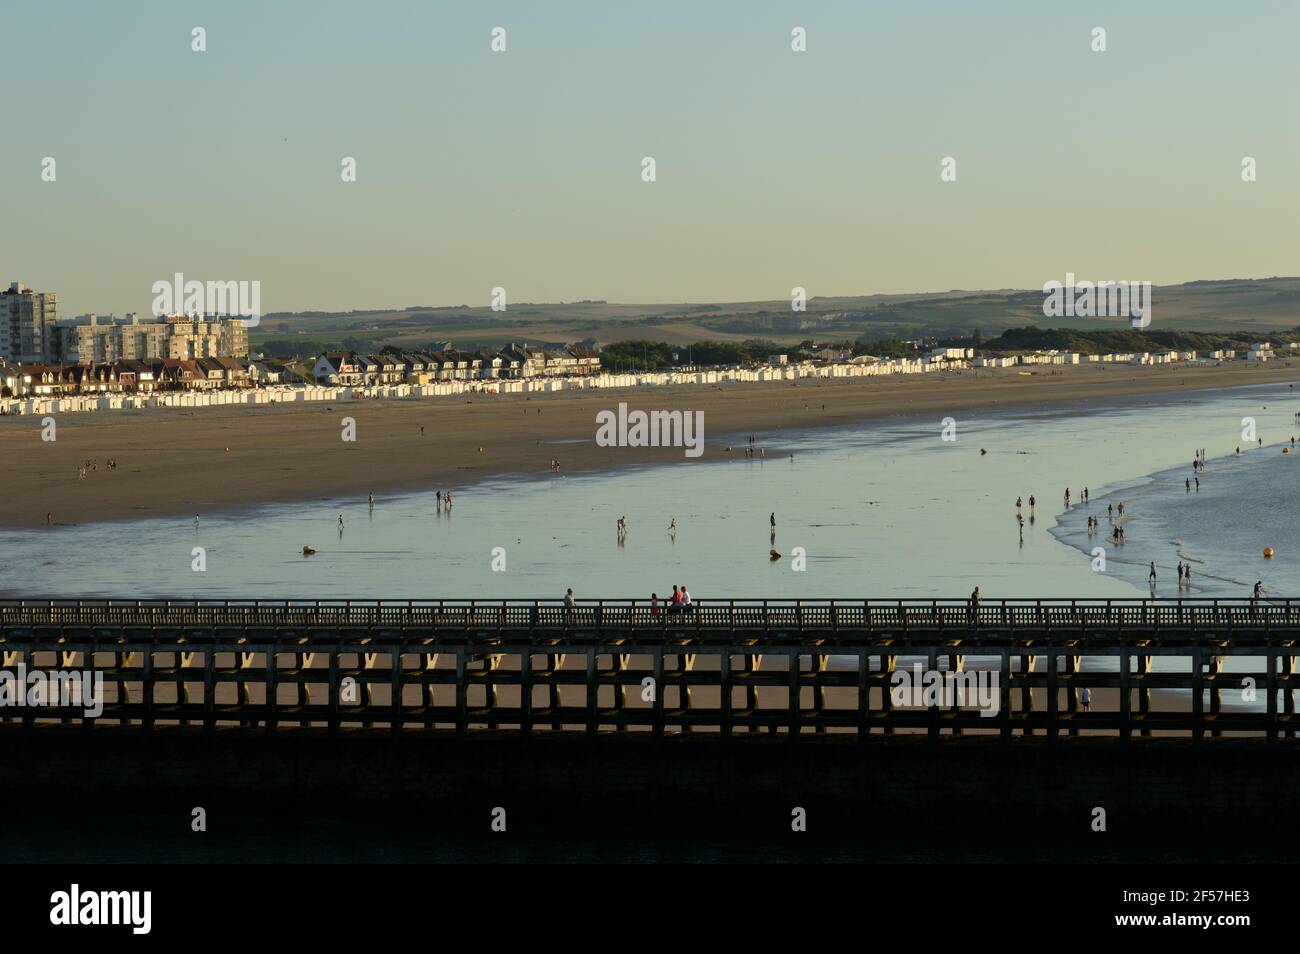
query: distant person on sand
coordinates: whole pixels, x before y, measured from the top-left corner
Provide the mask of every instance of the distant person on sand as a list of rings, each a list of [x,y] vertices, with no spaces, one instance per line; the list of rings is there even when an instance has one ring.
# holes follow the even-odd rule
[[[1148,578],[1150,583],[1154,584],[1157,579],[1157,575],[1155,567],[1153,561],[1149,565],[1150,567],[1149,576]]]
[[[1083,687],[1081,693],[1080,699],[1083,710],[1086,712],[1090,710],[1091,697],[1090,689],[1087,687]]]
[[[775,526],[775,516],[773,511],[770,515],[770,525],[773,529]]]

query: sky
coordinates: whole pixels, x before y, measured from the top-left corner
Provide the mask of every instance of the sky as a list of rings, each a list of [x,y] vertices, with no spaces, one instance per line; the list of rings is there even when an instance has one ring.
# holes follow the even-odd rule
[[[789,297],[795,285],[814,296],[1039,286],[1072,272],[1082,278],[1157,282],[1300,274],[1299,3],[1288,0],[1103,2],[918,0],[903,2],[459,2],[96,2],[5,0],[0,167],[0,278],[60,294],[60,313],[151,311],[153,283],[182,272],[187,279],[261,282],[262,312],[489,303],[493,287],[506,288],[508,302],[604,299],[623,302],[738,301]],[[1242,182],[1242,158],[1256,160],[1257,181]],[[941,181],[943,158],[956,159],[956,181]],[[356,182],[342,181],[343,158],[356,159]],[[806,30],[806,52],[791,50],[793,28]],[[505,28],[506,51],[490,50],[496,26]],[[194,27],[206,30],[206,52],[192,50]],[[654,157],[656,181],[642,181],[643,158]],[[1106,29],[1106,52],[1094,52],[1093,28]],[[45,158],[54,158],[54,181],[42,180]]]

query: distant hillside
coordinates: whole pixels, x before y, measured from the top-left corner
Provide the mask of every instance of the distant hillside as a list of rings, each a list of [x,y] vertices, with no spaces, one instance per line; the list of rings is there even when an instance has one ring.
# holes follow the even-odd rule
[[[988,291],[953,290],[933,293],[810,298],[805,312],[792,312],[789,300],[719,303],[620,304],[594,300],[566,303],[510,303],[505,312],[493,312],[488,306],[412,306],[398,310],[267,314],[250,335],[254,347],[290,355],[319,347],[377,350],[385,345],[407,348],[427,347],[433,341],[452,340],[457,347],[497,347],[510,341],[647,340],[685,345],[704,340],[739,344],[757,337],[787,346],[809,338],[837,340],[939,337],[996,337],[1010,329],[1045,328],[1128,334],[1126,318],[1050,318],[1043,316],[1041,290],[1000,289]],[[1153,333],[1175,330],[1215,335],[1250,334],[1300,326],[1300,278],[1202,280],[1153,289]]]

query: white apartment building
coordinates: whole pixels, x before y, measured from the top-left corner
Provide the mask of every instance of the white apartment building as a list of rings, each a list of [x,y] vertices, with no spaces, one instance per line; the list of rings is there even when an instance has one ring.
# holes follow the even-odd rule
[[[48,355],[48,329],[57,321],[57,296],[53,293],[38,293],[22,283],[14,282],[6,292],[0,292],[0,360],[16,363],[44,363]]]

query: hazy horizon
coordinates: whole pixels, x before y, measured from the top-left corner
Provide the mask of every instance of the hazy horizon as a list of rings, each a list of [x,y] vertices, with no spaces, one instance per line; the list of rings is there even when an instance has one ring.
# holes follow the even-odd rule
[[[1037,288],[1066,274],[1169,285],[1215,276],[1274,277],[1295,272],[1300,133],[1290,120],[1298,71],[1291,40],[1300,33],[1300,5],[1264,2],[1243,10],[1198,2],[1050,8],[1024,0],[771,9],[736,3],[661,2],[645,10],[571,1],[542,9],[511,2],[476,7],[228,2],[64,8],[20,0],[8,7],[10,137],[0,156],[3,278],[60,294],[60,314],[149,312],[152,284],[182,271],[188,279],[261,281],[263,313],[487,304],[496,285],[514,302],[714,303],[787,300],[794,285],[816,298]],[[807,52],[791,51],[791,28],[807,29]],[[657,182],[641,181],[642,157],[656,158]],[[940,181],[943,157],[957,159],[957,181]],[[491,52],[491,30],[505,27],[507,51]],[[1107,52],[1092,52],[1092,29],[1106,28]],[[356,182],[341,181],[342,158],[356,158]],[[1258,162],[1258,181],[1242,182],[1241,160]],[[191,50],[193,27],[206,29],[206,52]],[[41,181],[45,156],[57,160],[56,181]]]

